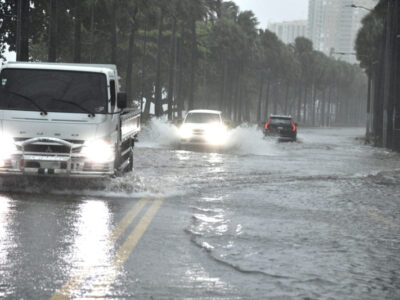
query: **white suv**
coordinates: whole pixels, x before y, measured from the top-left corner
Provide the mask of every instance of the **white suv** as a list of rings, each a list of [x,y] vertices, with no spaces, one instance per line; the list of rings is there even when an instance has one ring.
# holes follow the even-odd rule
[[[226,127],[223,122],[220,111],[210,110],[193,110],[188,112],[184,119],[182,126],[180,128],[180,134],[181,144],[204,145],[208,145],[219,146],[223,145],[226,141],[227,131]]]

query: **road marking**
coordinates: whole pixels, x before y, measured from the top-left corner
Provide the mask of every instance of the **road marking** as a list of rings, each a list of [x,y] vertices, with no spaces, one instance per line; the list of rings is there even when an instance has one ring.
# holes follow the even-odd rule
[[[84,296],[86,296],[89,298],[104,298],[108,291],[110,287],[114,282],[124,264],[130,256],[136,246],[153,219],[163,202],[163,200],[159,199],[154,201],[151,207],[147,211],[128,237],[122,246],[120,247],[110,265],[109,272],[98,277],[95,282],[91,284],[92,288],[90,292]]]
[[[82,268],[78,274],[72,276],[65,285],[51,297],[51,300],[63,300],[70,299],[73,292],[79,289],[84,282],[90,275],[92,267],[88,266],[89,267]],[[148,201],[149,200],[143,198],[138,201],[133,207],[118,224],[114,229],[110,235],[109,240],[110,247],[112,246],[126,229],[132,222],[141,211]]]

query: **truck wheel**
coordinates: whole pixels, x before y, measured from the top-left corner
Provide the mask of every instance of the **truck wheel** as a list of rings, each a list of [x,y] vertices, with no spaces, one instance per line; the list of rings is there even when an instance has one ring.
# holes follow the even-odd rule
[[[129,154],[129,163],[126,168],[125,171],[126,172],[132,172],[133,170],[133,147],[132,147]]]

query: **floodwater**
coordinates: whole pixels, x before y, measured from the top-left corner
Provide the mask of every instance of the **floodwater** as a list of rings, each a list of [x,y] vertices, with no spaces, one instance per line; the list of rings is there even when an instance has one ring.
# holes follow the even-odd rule
[[[135,153],[135,172],[122,177],[94,182],[28,178],[2,178],[0,184],[0,242],[0,298],[45,298],[56,292],[69,277],[90,264],[97,275],[108,269],[115,246],[104,243],[111,229],[123,216],[128,206],[139,199],[163,199],[163,203],[149,228],[121,271],[116,273],[111,287],[94,295],[101,298],[146,298],[329,299],[400,299],[400,154],[364,145],[361,138],[365,130],[360,128],[299,129],[297,143],[279,143],[274,139],[264,139],[261,132],[252,126],[242,126],[230,131],[225,149],[179,149],[177,128],[162,121],[153,121],[141,134]],[[50,227],[44,220],[48,215],[56,226],[44,236],[37,226]],[[74,298],[90,298],[94,293],[87,277],[84,282],[92,293],[74,292]],[[94,214],[103,221],[98,224],[93,220]],[[41,245],[34,247],[36,234]],[[25,264],[28,258],[39,261]],[[29,284],[24,283],[30,273]]]

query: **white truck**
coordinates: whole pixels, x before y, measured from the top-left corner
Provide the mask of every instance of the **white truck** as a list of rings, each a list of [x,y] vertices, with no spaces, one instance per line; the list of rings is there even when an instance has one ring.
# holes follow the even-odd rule
[[[1,67],[0,78],[0,174],[61,176],[74,177],[104,177],[127,171],[131,171],[133,167],[133,149],[136,138],[140,130],[140,111],[127,108],[127,93],[120,92],[117,69],[115,65],[48,63],[30,63],[14,62],[5,64]]]

